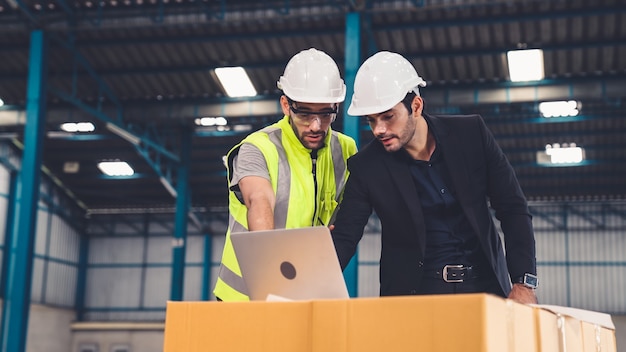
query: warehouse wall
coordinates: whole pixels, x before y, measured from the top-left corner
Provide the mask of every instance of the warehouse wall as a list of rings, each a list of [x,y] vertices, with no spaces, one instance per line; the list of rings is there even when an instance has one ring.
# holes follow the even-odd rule
[[[536,231],[538,270],[542,283],[538,292],[540,303],[554,304],[617,314],[626,314],[626,301],[623,296],[626,291],[626,221],[626,203],[620,202],[590,203],[550,204],[537,204],[532,207],[534,213],[533,224]]]
[[[71,352],[156,352],[163,351],[163,338],[164,336],[163,329],[157,330],[119,330],[115,329],[111,330],[84,330],[80,329],[73,331],[72,335]],[[96,348],[91,351],[88,348]]]
[[[626,315],[613,315],[612,318],[616,328],[617,348],[617,352],[626,352]]]
[[[84,319],[92,321],[163,321],[165,312],[165,305],[170,296],[172,257],[172,241],[170,236],[151,235],[142,237],[123,235],[116,237],[94,237],[90,239],[90,248],[87,269],[85,312]],[[204,236],[194,235],[187,237],[186,258],[186,266],[184,275],[184,300],[201,300],[203,281]]]
[[[30,307],[29,323],[26,352],[67,352],[71,350],[72,334],[70,327],[71,322],[75,320],[75,312],[70,309],[55,308],[35,304]]]

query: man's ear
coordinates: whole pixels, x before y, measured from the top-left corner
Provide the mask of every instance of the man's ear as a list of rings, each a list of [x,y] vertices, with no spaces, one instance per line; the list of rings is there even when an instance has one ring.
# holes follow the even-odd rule
[[[417,114],[420,115],[422,114],[423,106],[423,99],[419,96],[415,96],[411,104],[412,111]]]
[[[290,115],[290,111],[288,99],[285,95],[282,95],[280,99],[280,104],[284,115]]]

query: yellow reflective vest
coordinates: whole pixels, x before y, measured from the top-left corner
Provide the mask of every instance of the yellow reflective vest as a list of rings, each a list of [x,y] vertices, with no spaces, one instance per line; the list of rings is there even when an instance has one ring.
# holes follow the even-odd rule
[[[229,189],[232,172],[233,160],[243,143],[249,143],[257,147],[263,154],[269,171],[270,179],[276,198],[274,217],[275,228],[297,228],[311,226],[326,226],[341,198],[343,188],[348,178],[347,159],[357,152],[356,143],[352,138],[330,129],[325,140],[325,147],[318,149],[314,172],[311,150],[304,147],[294,132],[289,122],[290,117],[286,116],[278,122],[251,134],[228,152],[228,169]],[[218,276],[214,290],[215,296],[225,301],[242,301],[249,300],[237,260],[230,239],[230,233],[235,232],[247,231],[247,209],[233,191],[229,191],[229,227],[227,233]]]

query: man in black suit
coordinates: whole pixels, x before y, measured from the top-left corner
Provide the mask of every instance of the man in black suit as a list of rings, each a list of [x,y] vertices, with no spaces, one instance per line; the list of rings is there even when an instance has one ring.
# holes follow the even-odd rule
[[[382,51],[367,59],[357,72],[352,102],[347,112],[352,116],[365,116],[376,139],[347,161],[350,175],[332,233],[340,263],[344,269],[355,252],[372,211],[376,212],[382,224],[380,268],[380,295],[442,294],[484,292],[510,298],[523,303],[537,303],[534,290],[537,285],[534,233],[527,202],[509,162],[479,115],[455,116],[436,116],[423,113],[424,103],[418,88],[427,85],[409,62],[399,54]],[[493,209],[502,229],[505,247],[493,221],[489,207]]]

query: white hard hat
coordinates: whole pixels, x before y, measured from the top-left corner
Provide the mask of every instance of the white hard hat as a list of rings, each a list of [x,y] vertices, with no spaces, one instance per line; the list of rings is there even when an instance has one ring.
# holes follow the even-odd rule
[[[292,100],[299,102],[310,103],[340,103],[344,101],[346,92],[346,87],[343,80],[340,76],[339,70],[334,60],[328,54],[313,48],[302,51],[292,57],[288,63],[283,74],[277,83],[278,88],[282,90],[284,94]]]
[[[403,100],[407,93],[412,91],[419,95],[419,86],[423,87],[427,84],[417,73],[414,67],[409,61],[399,54],[386,51],[381,51],[367,59],[358,70],[355,78],[353,98],[347,112],[353,116],[360,116],[381,113],[390,109]]]

